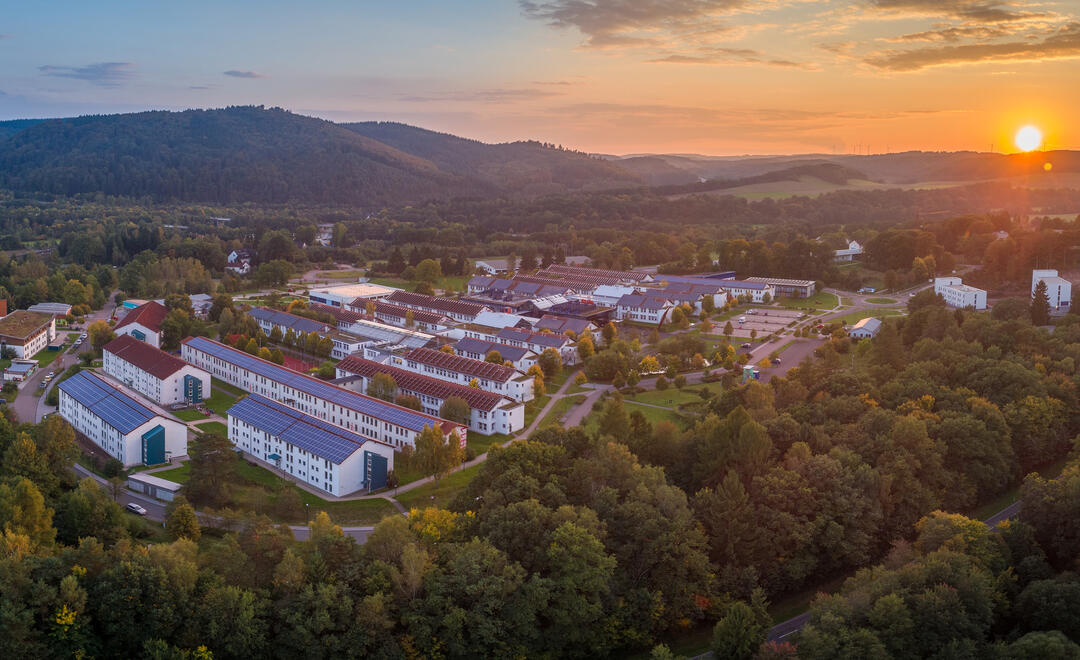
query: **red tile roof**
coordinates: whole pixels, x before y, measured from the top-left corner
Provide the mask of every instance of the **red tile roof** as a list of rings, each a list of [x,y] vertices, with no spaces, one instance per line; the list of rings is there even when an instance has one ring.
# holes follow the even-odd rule
[[[190,364],[176,356],[160,350],[130,335],[122,334],[104,346],[103,350],[149,373],[159,380],[167,378]]]
[[[386,300],[399,305],[407,307],[417,307],[434,311],[474,316],[489,308],[482,304],[446,298],[442,298],[398,290],[392,293]]]
[[[133,323],[137,322],[144,327],[154,332],[160,332],[162,323],[167,315],[169,310],[163,305],[154,301],[143,304],[130,311],[114,328],[119,329]]]
[[[443,314],[420,309],[413,309],[380,301],[373,301],[376,317],[384,316],[404,319],[410,311],[413,315],[414,322],[435,325],[448,325],[453,323],[453,320]]]
[[[510,380],[518,373],[514,368],[425,348],[417,348],[406,355],[405,359],[481,378],[503,382]]]
[[[379,373],[387,374],[393,377],[399,388],[423,394],[444,400],[454,395],[463,399],[473,408],[489,411],[511,400],[505,396],[476,388],[449,382],[396,367],[368,360],[354,355],[346,357],[337,364],[337,368],[352,374],[370,378]]]

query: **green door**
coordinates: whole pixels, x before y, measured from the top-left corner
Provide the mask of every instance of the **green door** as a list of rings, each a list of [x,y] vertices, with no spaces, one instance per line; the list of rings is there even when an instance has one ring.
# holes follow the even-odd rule
[[[165,430],[162,425],[158,425],[142,435],[142,461],[144,465],[154,465],[161,464],[166,462],[165,451]]]

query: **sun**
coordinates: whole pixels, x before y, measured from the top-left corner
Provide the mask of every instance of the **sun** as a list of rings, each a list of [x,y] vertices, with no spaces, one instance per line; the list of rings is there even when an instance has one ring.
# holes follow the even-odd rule
[[[1015,136],[1014,140],[1016,147],[1022,151],[1027,152],[1033,151],[1037,149],[1042,145],[1043,139],[1042,133],[1036,126],[1028,125],[1019,129]]]

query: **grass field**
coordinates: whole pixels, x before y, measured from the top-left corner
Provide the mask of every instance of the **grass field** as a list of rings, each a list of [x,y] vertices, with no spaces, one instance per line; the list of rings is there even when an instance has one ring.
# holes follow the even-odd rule
[[[552,395],[546,394],[534,398],[533,400],[526,402],[525,407],[524,423],[526,428],[530,425],[542,409],[550,399]]]
[[[643,403],[674,408],[680,405],[702,400],[698,393],[703,389],[707,389],[714,394],[720,392],[722,388],[719,382],[702,385],[688,386],[680,390],[670,387],[666,390],[648,390],[628,398],[626,402],[634,402]]]
[[[886,318],[884,317],[903,315],[902,311],[890,309],[880,309],[876,310],[865,310],[857,312],[853,312],[843,316],[838,319],[849,325],[857,322],[865,318]]]
[[[895,304],[899,302],[895,299],[887,298],[867,298],[866,302],[874,304]]]
[[[35,357],[38,363],[39,368],[44,368],[49,366],[65,351],[63,350],[51,351],[46,349],[39,352]]]
[[[400,278],[376,277],[369,280],[371,283],[410,291],[414,290],[419,283],[419,280],[407,280]],[[434,288],[443,290],[452,289],[459,292],[465,290],[465,284],[472,276],[444,276],[438,283],[433,285]]]
[[[364,271],[354,270],[339,270],[337,271],[318,271],[315,275],[315,279],[333,279],[337,280],[354,279],[358,279],[366,274]]]
[[[790,298],[784,297],[778,298],[776,302],[783,307],[795,309],[831,309],[836,307],[840,303],[836,295],[825,291],[820,291],[808,298]]]
[[[206,417],[208,416],[195,409],[189,409],[187,410],[182,410],[172,413],[179,419],[190,422],[208,418]]]
[[[224,416],[227,410],[235,403],[237,399],[245,394],[240,390],[214,378],[211,387],[212,392],[210,397],[205,401],[205,405],[219,415]]]
[[[465,489],[467,485],[480,469],[482,465],[476,465],[452,474],[442,479],[438,483],[432,482],[396,496],[399,503],[408,508],[444,507],[459,493]]]
[[[154,473],[153,476],[182,484],[186,483],[190,477],[190,466],[188,461],[184,461],[180,466],[172,469]]]
[[[469,432],[467,439],[467,446],[471,449],[478,455],[487,451],[491,445],[508,441],[512,436],[503,433],[488,435],[483,435],[473,432]]]
[[[578,395],[574,396],[566,396],[556,402],[548,413],[544,417],[539,426],[543,427],[560,423],[560,419],[565,415],[573,408],[582,403],[586,399],[586,395]]]
[[[226,424],[216,421],[212,421],[196,425],[196,428],[204,432],[216,434],[227,438],[228,432]]]
[[[651,424],[655,424],[661,421],[670,421],[679,424],[681,420],[680,416],[673,410],[669,410],[648,406],[638,405],[633,402],[629,401],[624,403],[627,414],[631,414],[634,412],[640,412]]]

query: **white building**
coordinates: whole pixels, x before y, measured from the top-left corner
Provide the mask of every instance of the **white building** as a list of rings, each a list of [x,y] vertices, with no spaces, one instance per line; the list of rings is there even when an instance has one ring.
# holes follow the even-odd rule
[[[878,333],[881,327],[881,320],[874,318],[864,318],[856,323],[848,332],[849,336],[855,338],[872,338]]]
[[[173,355],[156,348],[129,335],[120,335],[103,348],[103,365],[105,372],[128,387],[138,392],[162,406],[187,403],[199,403],[211,396],[211,375]]]
[[[393,469],[394,447],[357,434],[347,429],[307,414],[295,408],[256,394],[251,394],[239,400],[227,411],[229,440],[241,451],[271,464],[295,478],[336,496],[342,496],[361,490],[375,490],[385,487],[387,473]]]
[[[417,348],[404,355],[393,354],[386,356],[370,349],[365,349],[365,358],[449,382],[468,385],[475,380],[480,389],[500,394],[524,403],[534,398],[532,378],[511,367],[504,366],[426,348]]]
[[[395,290],[385,300],[390,303],[402,307],[426,311],[444,315],[460,322],[472,322],[482,312],[492,310],[488,307],[479,303],[449,298],[442,298],[399,290]]]
[[[333,325],[271,308],[253,307],[248,312],[268,337],[276,327],[285,336],[291,329],[296,337],[314,334],[320,337],[328,337],[333,341],[330,357],[339,360],[362,349],[370,340],[341,332]]]
[[[55,317],[50,314],[21,310],[17,310],[0,319],[0,352],[4,349],[12,349],[16,358],[29,358],[46,348],[56,335],[55,324]]]
[[[969,308],[979,310],[985,310],[987,304],[986,291],[963,284],[960,277],[939,277],[934,279],[934,291],[943,297],[948,306],[964,309]]]
[[[653,325],[659,325],[666,321],[670,312],[676,305],[671,299],[658,295],[636,294],[628,294],[621,297],[616,304],[616,316],[617,320],[630,321]]]
[[[90,371],[82,371],[59,383],[59,413],[73,428],[127,467],[139,464],[151,465],[163,463],[174,457],[187,455],[187,429],[184,424],[161,411],[157,411]]]
[[[1032,270],[1031,294],[1034,295],[1037,284],[1041,281],[1046,283],[1047,295],[1051,309],[1056,311],[1067,310],[1071,303],[1071,282],[1058,276],[1058,271],[1052,269]]]
[[[862,245],[855,241],[850,241],[847,248],[834,251],[834,261],[841,262],[849,262],[854,260],[862,255],[864,250]]]
[[[466,336],[453,344],[452,347],[456,354],[477,360],[486,360],[487,356],[493,352],[497,352],[502,359],[503,363],[508,363],[515,368],[522,371],[526,371],[531,367],[536,364],[538,356],[528,348],[499,342],[482,339],[470,336]]]
[[[310,301],[330,306],[343,308],[359,298],[368,299],[382,299],[399,290],[393,288],[370,283],[358,283],[310,289],[308,295]]]
[[[387,374],[393,378],[400,394],[414,395],[420,400],[425,413],[437,416],[447,398],[458,397],[466,401],[471,408],[470,431],[484,435],[499,433],[514,433],[524,428],[524,404],[497,393],[446,381],[356,356],[350,356],[336,365],[336,373],[339,384],[352,388],[353,384],[343,381],[352,380],[358,391],[366,392],[374,376],[379,373]]]
[[[114,329],[117,335],[128,334],[155,347],[160,349],[162,323],[167,315],[169,310],[163,305],[155,301],[151,301],[142,304],[129,311],[117,324]]]
[[[269,362],[204,337],[188,337],[181,344],[181,357],[227,383],[296,408],[304,413],[383,443],[399,448],[414,445],[416,436],[426,427],[439,428],[445,437],[457,432],[463,447],[467,437],[467,427],[358,393]]]

